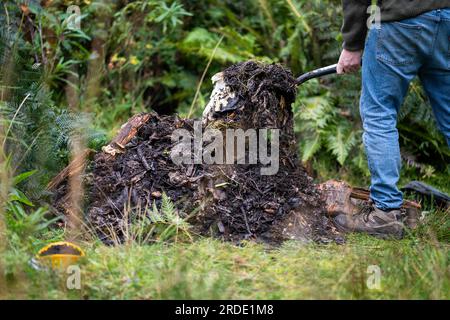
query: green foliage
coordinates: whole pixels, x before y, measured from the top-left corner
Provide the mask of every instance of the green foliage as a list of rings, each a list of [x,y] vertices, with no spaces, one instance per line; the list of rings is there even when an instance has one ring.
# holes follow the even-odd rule
[[[183,23],[182,20],[183,16],[192,16],[192,14],[184,10],[183,6],[175,1],[169,5],[163,1],[158,1],[156,7],[147,17],[148,21],[152,22],[161,23],[162,27],[163,33],[166,33],[169,27],[174,28]]]
[[[340,25],[342,21],[341,1],[335,0],[251,0],[245,1],[223,0],[189,1],[185,0],[83,1],[54,0],[50,6],[42,8],[37,0],[29,1],[30,14],[26,16],[19,5],[22,1],[6,0],[0,6],[0,102],[1,124],[7,131],[5,146],[15,176],[6,207],[6,220],[11,250],[6,253],[7,274],[14,273],[18,265],[25,270],[29,260],[44,242],[62,238],[64,230],[48,228],[54,223],[45,207],[44,186],[68,161],[74,133],[82,134],[88,148],[99,149],[132,114],[153,109],[163,113],[178,112],[185,116],[194,105],[193,116],[199,116],[207,101],[212,88],[209,80],[212,75],[233,63],[251,59],[284,64],[296,75],[337,61],[341,47]],[[296,298],[448,298],[448,213],[426,207],[425,224],[402,241],[386,242],[363,236],[352,236],[346,246],[327,246],[287,244],[280,249],[267,251],[260,245],[247,243],[239,247],[208,239],[186,244],[194,234],[185,214],[178,211],[164,193],[161,207],[144,208],[130,213],[133,223],[127,231],[128,241],[124,246],[108,247],[97,243],[87,250],[88,262],[83,268],[84,298],[263,298],[267,299]],[[369,174],[362,144],[359,110],[360,75],[348,75],[344,77],[333,76],[306,83],[298,88],[298,97],[294,106],[295,128],[301,142],[300,151],[303,162],[310,163],[319,180],[334,178],[344,179],[355,185],[367,185]],[[405,162],[401,183],[420,178],[449,192],[450,154],[442,135],[437,130],[430,107],[418,83],[414,83],[399,116],[400,141]],[[32,297],[67,298],[67,292],[58,288],[53,278],[30,270],[27,275],[33,286],[24,291]],[[383,276],[382,291],[368,291],[364,285],[367,265],[381,265]],[[81,7],[81,29],[72,29],[68,24],[67,6],[76,3]]]
[[[17,69],[14,74],[26,74],[30,81],[22,76],[14,81],[28,81],[41,94],[28,97],[22,111],[26,110],[33,97],[40,97],[33,109],[33,116],[18,114],[16,127],[26,124],[29,132],[26,144],[30,149],[31,137],[44,136],[35,140],[28,162],[33,163],[44,154],[50,156],[44,167],[48,171],[48,163],[66,163],[69,155],[65,150],[70,144],[72,125],[67,121],[77,117],[84,118],[83,113],[95,114],[86,139],[91,146],[100,147],[123,122],[133,114],[150,109],[163,113],[179,112],[183,116],[191,114],[198,117],[206,104],[212,88],[208,78],[230,64],[250,59],[282,63],[298,74],[336,62],[340,51],[340,29],[342,10],[340,1],[270,0],[252,0],[244,2],[210,0],[201,2],[149,0],[114,3],[95,1],[79,1],[82,14],[81,29],[69,28],[67,22],[66,1],[56,1],[44,10],[38,5],[29,6],[34,15],[34,36],[30,42],[16,36],[20,29],[20,11],[14,1],[9,1],[10,16],[18,18],[9,24],[10,42],[19,41],[14,58],[25,57],[14,64],[21,68],[28,68],[35,63],[40,63],[40,67],[27,73]],[[336,167],[367,176],[368,172],[362,145],[359,107],[360,76],[330,77],[325,81],[308,83],[300,87],[296,106],[296,128],[301,140],[302,160],[329,163]],[[402,150],[420,169],[422,176],[438,176],[445,172],[450,153],[442,136],[438,131],[425,96],[415,82],[399,116],[399,128]],[[78,97],[77,110],[68,110],[66,95],[70,87]],[[9,104],[10,119],[29,90],[17,91],[16,104]],[[99,54],[102,60],[99,71],[94,71],[94,61]],[[57,123],[57,128],[42,128],[50,122]],[[44,83],[49,90],[44,90],[38,83]],[[54,150],[47,150],[49,145],[55,145]],[[203,71],[206,77],[199,83]],[[32,166],[24,166],[23,170],[30,170]],[[98,82],[92,76],[98,73]],[[99,42],[103,49],[98,51]]]
[[[19,248],[28,250],[32,248],[34,239],[39,236],[44,232],[48,230],[49,226],[61,218],[47,219],[48,211],[46,207],[41,207],[34,209],[34,205],[30,200],[18,187],[18,185],[37,172],[35,171],[28,171],[30,172],[25,172],[13,178],[13,184],[10,191],[7,203],[5,205],[5,215],[9,241],[12,248]]]
[[[301,145],[302,161],[306,162],[312,159],[322,147],[328,150],[342,167],[351,153],[359,155],[359,150],[355,147],[357,143],[359,130],[355,130],[350,125],[348,120],[338,115],[335,106],[333,106],[329,94],[303,99],[295,107],[295,111],[298,119],[297,128],[302,135],[303,139]]]
[[[234,40],[232,44],[226,43],[223,47],[219,47],[215,52],[214,57],[213,55],[214,49],[219,41],[220,37],[215,33],[210,32],[203,28],[196,28],[188,34],[181,44],[181,49],[188,54],[207,59],[212,56],[214,60],[224,64],[227,63],[235,63],[255,58],[255,55],[252,53],[255,40],[251,35],[244,36],[237,34],[237,32],[228,28],[221,29],[221,31]]]
[[[354,131],[350,127],[340,124],[332,127],[330,132],[327,136],[327,145],[328,149],[336,158],[340,165],[343,165],[348,156],[351,149],[356,143],[356,136]]]
[[[37,16],[35,24],[39,24],[39,29],[33,34],[34,38],[30,42],[28,33],[23,31],[25,27],[18,7],[9,2],[8,6],[0,7],[2,17],[9,16],[0,35],[0,82],[4,99],[0,105],[1,118],[8,128],[5,139],[2,143],[5,147],[7,153],[11,155],[12,171],[17,173],[36,169],[36,173],[31,177],[23,187],[32,198],[41,198],[44,185],[67,164],[71,137],[74,129],[82,123],[86,138],[89,147],[98,148],[107,141],[105,132],[94,128],[86,120],[86,115],[68,110],[61,100],[62,86],[71,85],[69,77],[75,75],[73,68],[88,60],[89,52],[83,45],[89,38],[82,31],[69,29],[60,22],[64,14],[54,15],[40,9],[39,5],[30,5],[31,12]],[[42,24],[52,28],[59,40],[55,43],[38,38],[37,34],[43,33]]]
[[[186,218],[182,218],[175,206],[168,196],[164,192],[162,195],[161,209],[158,209],[156,204],[154,201],[152,208],[146,208],[138,211],[137,215],[126,237],[134,242],[138,244],[144,244],[152,242],[162,242],[173,241],[175,242],[188,240],[192,240],[191,231],[191,227]]]
[[[181,243],[168,245],[161,243],[150,246],[140,246],[136,245],[115,247],[100,245],[89,246],[86,251],[87,255],[86,263],[81,266],[83,273],[83,290],[77,290],[71,298],[98,299],[448,299],[450,286],[448,274],[448,251],[446,247],[432,242],[417,243],[415,239],[399,241],[385,241],[361,235],[353,235],[346,245],[307,245],[290,242],[277,249],[268,249],[259,244],[247,243],[238,246],[212,239],[204,239],[188,244]],[[60,288],[41,274],[34,274],[32,279],[34,284],[28,288],[27,295],[37,298],[67,297],[68,291]],[[372,264],[381,268],[381,289],[369,290],[366,284],[369,276],[368,269]],[[34,292],[45,284],[49,290]]]

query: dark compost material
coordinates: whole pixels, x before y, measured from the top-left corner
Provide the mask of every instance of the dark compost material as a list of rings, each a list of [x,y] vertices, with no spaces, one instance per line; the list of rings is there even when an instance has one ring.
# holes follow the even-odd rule
[[[198,211],[188,220],[200,234],[211,235],[234,241],[253,239],[276,243],[289,239],[327,242],[338,239],[326,215],[318,190],[299,162],[297,156],[297,144],[294,133],[291,105],[294,101],[296,92],[295,79],[289,71],[278,64],[267,65],[251,61],[234,65],[223,71],[224,82],[237,96],[222,110],[215,112],[213,120],[204,125],[204,129],[213,127],[223,132],[228,128],[254,129],[271,128],[280,129],[279,171],[273,175],[260,175],[261,164],[175,164],[169,156],[174,144],[171,139],[172,131],[182,128],[192,132],[194,120],[184,120],[174,116],[159,116],[152,113],[127,144],[123,146],[120,153],[112,155],[106,150],[97,154],[89,166],[89,172],[86,184],[89,190],[89,198],[87,202],[87,219],[106,242],[113,229],[118,235],[133,218],[133,212],[153,205],[160,206],[162,193],[166,193],[175,204],[180,216],[185,217],[193,211]],[[129,210],[131,214],[124,215],[124,210]]]

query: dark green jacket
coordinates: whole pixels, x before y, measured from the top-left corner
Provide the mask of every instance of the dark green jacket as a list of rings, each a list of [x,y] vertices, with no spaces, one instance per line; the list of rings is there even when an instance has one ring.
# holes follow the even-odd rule
[[[371,0],[342,0],[344,16],[344,23],[342,28],[342,32],[344,41],[344,48],[351,51],[357,51],[363,49],[368,29],[367,26],[367,21],[369,17],[367,11],[372,2]],[[381,22],[398,21],[416,16],[435,9],[450,8],[450,0],[383,0],[377,2],[381,9]]]

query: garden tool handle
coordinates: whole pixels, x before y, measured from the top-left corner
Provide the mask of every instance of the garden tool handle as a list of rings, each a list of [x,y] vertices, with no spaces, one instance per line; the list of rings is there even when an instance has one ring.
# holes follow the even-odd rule
[[[337,64],[336,64],[317,69],[309,72],[302,75],[296,79],[296,84],[299,85],[311,79],[316,78],[327,75],[337,73]]]

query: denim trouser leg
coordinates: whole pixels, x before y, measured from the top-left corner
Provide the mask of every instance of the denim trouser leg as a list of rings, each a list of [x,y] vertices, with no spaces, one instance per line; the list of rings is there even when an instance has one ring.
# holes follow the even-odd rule
[[[397,115],[408,89],[410,83],[416,75],[420,75],[426,91],[430,98],[439,127],[449,142],[450,120],[450,21],[446,21],[447,14],[450,18],[450,9],[431,11],[416,18],[407,19],[399,22],[382,23],[381,28],[370,30],[364,54],[362,71],[363,83],[360,108],[364,131],[363,138],[371,174],[371,198],[377,207],[384,210],[399,208],[402,204],[402,194],[397,187],[401,166],[401,161],[398,138],[397,123]]]
[[[446,9],[438,10],[425,14],[424,17],[434,20],[434,24],[438,26],[434,30],[434,41],[432,49],[432,54],[428,55],[423,64],[419,72],[419,76],[423,86],[430,100],[438,127],[445,137],[448,145],[450,148],[450,8]]]
[[[446,76],[438,75],[438,71],[429,72],[428,70],[423,70],[419,75],[424,88],[430,100],[438,127],[446,139],[448,145],[450,148],[450,76],[448,73]]]

